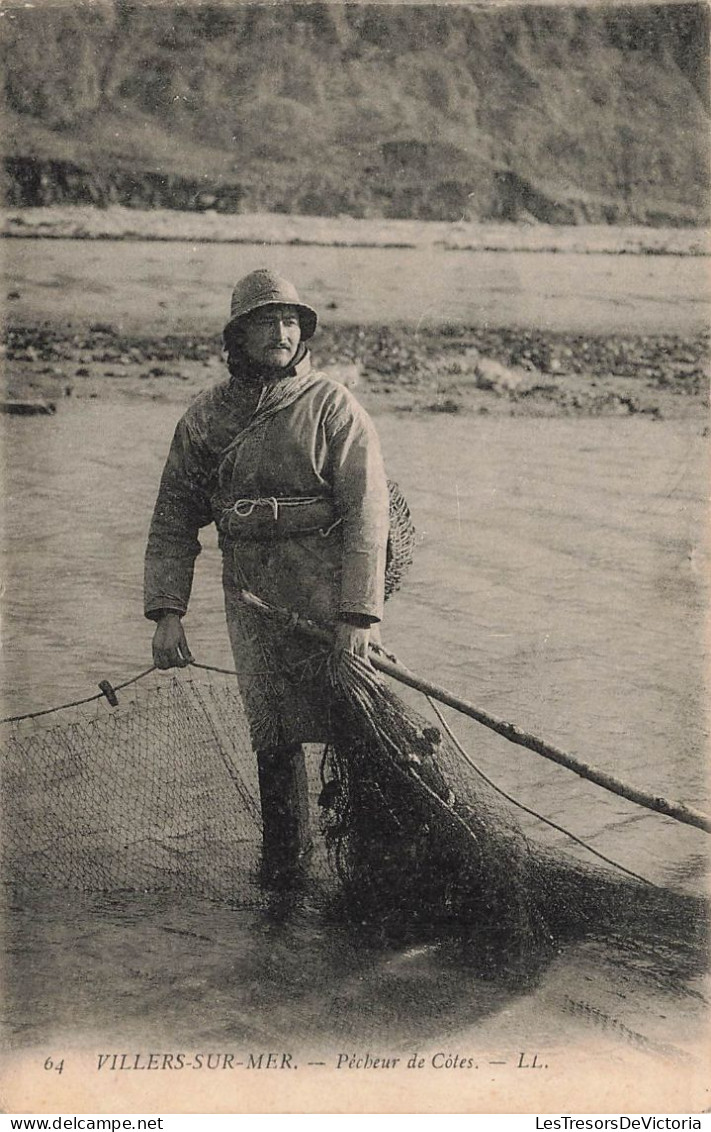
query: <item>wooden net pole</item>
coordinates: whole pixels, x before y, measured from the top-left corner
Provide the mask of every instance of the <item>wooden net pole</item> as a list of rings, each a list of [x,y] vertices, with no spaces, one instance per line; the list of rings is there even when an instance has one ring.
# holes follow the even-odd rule
[[[451,693],[446,689],[413,673],[400,663],[388,658],[375,646],[371,646],[370,662],[375,669],[451,707],[516,744],[531,750],[611,792],[646,808],[711,833],[711,817],[694,808],[635,787],[602,770],[575,757],[510,723],[485,712],[468,701]],[[250,607],[288,624],[312,637],[328,642],[332,641],[332,634],[322,626],[290,611],[275,609],[246,591],[242,591],[242,601]]]

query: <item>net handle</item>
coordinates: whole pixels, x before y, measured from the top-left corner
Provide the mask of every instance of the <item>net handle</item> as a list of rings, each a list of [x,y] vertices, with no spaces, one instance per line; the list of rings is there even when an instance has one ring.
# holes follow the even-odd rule
[[[370,662],[375,669],[453,708],[517,745],[522,746],[568,769],[608,791],[650,810],[711,833],[711,817],[684,803],[653,794],[626,783],[611,774],[581,760],[510,723],[483,711],[470,702],[453,694],[446,689],[413,673],[399,662],[387,657],[378,646],[371,645]],[[295,613],[270,606],[255,595],[243,590],[238,599],[246,606],[274,619],[283,621],[299,631],[325,642],[332,642],[332,633],[309,619]]]

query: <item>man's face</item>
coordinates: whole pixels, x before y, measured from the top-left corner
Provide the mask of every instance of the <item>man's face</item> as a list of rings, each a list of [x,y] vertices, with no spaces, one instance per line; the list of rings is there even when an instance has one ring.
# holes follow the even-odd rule
[[[260,308],[253,312],[242,320],[243,348],[248,357],[259,364],[275,367],[287,367],[295,355],[301,338],[301,331],[297,308],[289,305],[274,305]]]

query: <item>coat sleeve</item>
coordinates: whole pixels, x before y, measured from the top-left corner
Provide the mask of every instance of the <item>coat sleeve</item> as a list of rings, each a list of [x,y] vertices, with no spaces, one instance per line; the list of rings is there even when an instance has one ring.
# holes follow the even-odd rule
[[[339,413],[330,442],[329,462],[336,508],[342,519],[343,545],[342,574],[339,613],[359,614],[377,622],[382,618],[384,598],[384,580],[389,523],[389,494],[379,440],[373,424],[367,413],[351,398],[346,412]]]
[[[183,615],[187,610],[192,584],[195,560],[201,549],[198,535],[200,528],[213,521],[206,484],[206,453],[199,434],[186,414],[177,426],[163,472],[149,532],[144,567],[144,609],[146,617],[154,620],[160,610],[170,610]]]

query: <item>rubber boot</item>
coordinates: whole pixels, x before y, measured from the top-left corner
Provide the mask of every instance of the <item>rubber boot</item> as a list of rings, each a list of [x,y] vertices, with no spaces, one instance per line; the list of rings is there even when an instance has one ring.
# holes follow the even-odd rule
[[[257,752],[257,760],[263,830],[262,870],[265,880],[294,870],[310,851],[308,787],[304,753],[300,744],[265,749]]]

